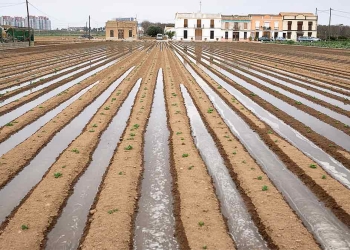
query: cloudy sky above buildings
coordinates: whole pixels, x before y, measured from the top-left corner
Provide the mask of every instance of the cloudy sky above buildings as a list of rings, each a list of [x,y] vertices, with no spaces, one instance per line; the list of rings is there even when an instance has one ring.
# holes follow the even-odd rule
[[[75,0],[30,0],[30,14],[48,16],[52,23],[52,28],[65,28],[69,26],[85,26],[89,13],[91,16],[91,27],[102,27],[107,20],[117,17],[137,17],[138,21],[148,20],[154,22],[165,22],[174,23],[175,12],[198,12],[200,7],[199,1],[179,0],[101,0],[97,1]],[[255,0],[210,0],[202,0],[202,13],[208,13],[237,14],[277,14],[280,12],[310,12],[315,13],[317,7],[319,10],[319,24],[328,24],[329,12],[329,8],[334,9],[332,17],[332,24],[337,24],[350,25],[350,0],[338,0],[334,1],[324,0],[293,0],[289,1],[283,0],[271,0],[267,1]],[[13,16],[26,16],[25,0],[0,0],[0,16],[6,15]]]

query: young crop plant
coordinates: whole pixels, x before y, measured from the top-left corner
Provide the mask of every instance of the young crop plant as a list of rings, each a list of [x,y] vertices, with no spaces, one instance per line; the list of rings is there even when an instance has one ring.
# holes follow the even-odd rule
[[[97,124],[93,124],[92,128],[93,127],[97,127]]]
[[[207,113],[211,113],[215,110],[213,108],[208,108]]]
[[[107,106],[103,109],[105,110],[109,110],[110,108],[111,107]]]
[[[186,153],[185,153],[181,156],[184,158],[186,158],[190,155]]]
[[[136,135],[133,133],[129,133],[131,134],[129,135],[134,137]]]
[[[123,149],[128,150],[130,150],[134,148],[130,145],[129,145]]]
[[[80,152],[79,150],[75,148],[76,149],[74,149],[71,151],[77,154],[81,153]]]
[[[182,132],[177,132],[176,135],[178,135],[182,134]]]
[[[139,127],[139,124],[135,124],[132,126],[136,129],[140,128]]]
[[[28,225],[22,224],[21,227],[22,230],[28,230],[29,228],[29,226]]]
[[[63,174],[59,172],[55,172],[57,173],[54,173],[54,178],[60,178],[62,175]]]
[[[222,86],[220,85],[218,85],[218,89],[222,89]]]
[[[201,222],[198,222],[198,224],[200,227],[204,226],[205,223],[203,221],[199,221]]]
[[[262,176],[258,176],[257,180],[258,178],[258,180],[262,180]]]
[[[294,102],[298,105],[302,105],[303,104],[299,101]]]
[[[316,169],[318,167],[314,164],[312,164],[311,163],[310,168]]]
[[[4,126],[13,126],[13,123],[9,122],[11,123],[8,123]]]
[[[110,211],[109,209],[108,214],[112,214],[119,211],[118,209],[113,209],[111,210]]]
[[[262,188],[262,191],[267,191],[268,189],[268,188],[265,184]]]
[[[323,174],[322,179],[326,179],[326,175],[324,175]]]
[[[192,170],[194,167],[195,166],[190,166],[189,165],[188,170]]]

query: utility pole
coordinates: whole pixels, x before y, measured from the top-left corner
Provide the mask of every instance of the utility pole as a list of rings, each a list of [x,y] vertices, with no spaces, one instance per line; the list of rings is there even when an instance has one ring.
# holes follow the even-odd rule
[[[332,10],[330,7],[330,11],[329,22],[329,27],[328,31],[329,35],[328,33],[329,39],[330,41],[331,34],[330,36],[331,24],[331,16]]]
[[[317,16],[318,12],[318,9],[316,7],[316,11],[315,15]]]
[[[89,16],[89,41],[90,39],[91,30],[90,23],[90,14]]]
[[[200,14],[201,12],[202,4],[200,0]]]
[[[28,30],[29,42],[29,47],[31,44],[31,36],[30,32],[31,34],[30,29],[29,14],[28,0],[26,0],[27,15],[28,26]]]
[[[85,34],[87,37],[88,30],[87,26],[87,22],[86,21]]]

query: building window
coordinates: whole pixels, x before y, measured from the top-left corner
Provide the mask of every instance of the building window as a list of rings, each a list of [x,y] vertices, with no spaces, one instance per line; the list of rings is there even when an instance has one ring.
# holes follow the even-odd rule
[[[303,22],[301,21],[302,22],[298,22],[297,25],[297,29],[298,31],[302,31],[303,29]]]
[[[238,26],[238,22],[234,22],[234,30],[238,30],[239,29]]]
[[[188,28],[188,19],[184,19],[184,27],[187,28]]]
[[[114,37],[114,30],[110,30],[110,37]]]
[[[119,29],[118,32],[118,39],[124,39],[124,30],[123,29]]]
[[[184,35],[183,35],[185,40],[186,38],[187,40],[187,35],[188,37],[187,32],[188,34],[187,30],[184,30]]]
[[[292,32],[287,32],[287,39],[291,39],[291,36]]]
[[[210,22],[210,28],[214,28],[214,19],[211,19]]]
[[[210,31],[210,39],[214,39],[214,31]]]
[[[308,22],[308,30],[311,31],[312,30],[313,22]]]
[[[229,22],[225,22],[225,29],[229,29]]]
[[[129,30],[129,37],[132,37],[132,30]]]
[[[274,22],[274,28],[275,30],[279,30],[279,22]]]
[[[197,19],[197,28],[201,28],[202,24],[201,26],[201,19]]]
[[[260,29],[260,21],[256,21],[255,24],[255,29],[258,30]]]
[[[244,23],[244,28],[245,30],[248,29],[248,23]]]
[[[292,26],[292,21],[288,21],[288,30],[291,30]]]
[[[312,32],[308,32],[308,37],[312,37]]]

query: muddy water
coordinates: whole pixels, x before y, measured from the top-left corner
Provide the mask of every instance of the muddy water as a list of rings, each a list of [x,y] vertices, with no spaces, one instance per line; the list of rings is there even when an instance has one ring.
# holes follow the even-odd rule
[[[269,125],[281,136],[308,156],[321,166],[323,169],[345,186],[350,189],[350,170],[346,168],[339,162],[325,152],[297,131],[257,104],[249,98],[227,83],[213,73],[206,69],[202,65],[197,65],[204,71],[213,79],[225,89],[239,101],[243,105],[253,113],[260,119],[265,122]]]
[[[0,101],[0,107],[1,107],[10,103],[22,97],[32,93],[39,90],[43,89],[64,79],[68,78],[74,75],[90,68],[106,61],[108,59],[104,59],[104,60],[94,63],[82,68],[75,71],[62,76],[48,82],[24,91],[20,93],[2,101]]]
[[[126,72],[105,91],[91,104],[87,107],[63,129],[53,137],[53,138],[19,174],[7,184],[4,188],[0,190],[0,223],[4,221],[5,219],[20,202],[31,189],[38,183],[49,168],[55,161],[62,151],[66,149],[71,142],[80,134],[86,125],[86,124],[110,95],[118,86],[121,82],[131,71],[134,67]]]
[[[34,108],[41,103],[49,99],[66,90],[76,84],[77,84],[83,80],[108,67],[119,61],[121,59],[117,59],[112,61],[103,66],[91,71],[90,72],[71,81],[39,97],[32,101],[27,103],[8,113],[2,116],[1,117],[0,122],[0,126],[3,126],[8,123],[15,120],[18,117],[30,110]]]
[[[289,204],[299,216],[307,227],[324,249],[350,249],[350,230],[331,213],[299,179],[285,167],[285,165],[278,158],[263,142],[256,133],[252,131],[248,125],[235,113],[231,110],[223,100],[191,69],[189,65],[185,65],[200,86],[208,96],[233,133],[241,142],[252,156],[263,169],[270,179],[283,195]]]
[[[214,65],[211,66],[219,71],[223,74],[242,86],[256,94],[263,99],[269,102],[276,107],[282,110],[301,122],[313,129],[317,133],[324,136],[331,141],[332,141],[350,152],[350,136],[326,123],[296,108],[266,92],[231,74]],[[199,67],[207,73],[209,70],[202,65],[198,64]],[[192,58],[188,58],[195,63],[197,63]]]
[[[139,79],[116,115],[106,130],[102,135],[99,143],[92,157],[92,161],[84,174],[80,178],[74,188],[74,193],[69,198],[67,204],[64,209],[55,226],[48,235],[48,240],[46,245],[46,249],[77,249],[85,226],[90,209],[96,195],[104,173],[107,168],[116,148],[120,138],[124,130],[131,111],[134,100],[139,88],[142,79]]]
[[[19,89],[26,86],[39,81],[42,79],[44,79],[44,80],[57,74],[63,73],[75,68],[79,67],[87,63],[88,62],[84,62],[61,70],[59,70],[56,72],[45,75],[38,78],[32,79],[28,81],[22,83],[18,85],[14,86],[1,90],[0,89],[0,94],[4,94],[7,92],[8,92]],[[90,64],[94,64],[93,63],[101,58],[98,58],[94,60],[90,60],[92,61],[88,63]],[[67,77],[67,75],[64,76]],[[103,58],[105,57],[101,57]]]
[[[185,87],[181,84],[181,90],[184,98],[188,116],[189,116],[192,130],[192,134],[195,139],[196,146],[199,150],[201,155],[207,166],[209,172],[214,182],[216,192],[221,204],[221,210],[228,223],[230,234],[234,241],[238,249],[268,249],[267,245],[258,231],[248,212],[236,186],[233,181],[215,144],[211,136],[207,130],[192,100]]]
[[[48,122],[59,113],[62,111],[75,101],[77,100],[84,94],[97,84],[100,82],[98,80],[97,82],[87,87],[54,109],[50,111],[40,118],[34,122],[26,126],[22,129],[8,138],[7,140],[1,143],[0,144],[0,157],[22,142],[28,138],[44,125]]]
[[[156,89],[150,117],[145,135],[144,156],[144,170],[141,191],[141,196],[139,202],[139,208],[135,223],[134,245],[134,249],[179,249],[178,242],[174,236],[175,230],[175,220],[173,214],[172,182],[172,178],[170,173],[169,152],[168,140],[170,134],[168,130],[164,96],[163,89],[163,81],[162,68],[158,73]]]

